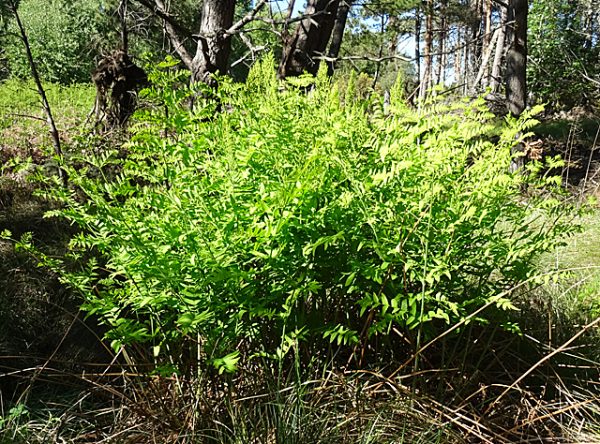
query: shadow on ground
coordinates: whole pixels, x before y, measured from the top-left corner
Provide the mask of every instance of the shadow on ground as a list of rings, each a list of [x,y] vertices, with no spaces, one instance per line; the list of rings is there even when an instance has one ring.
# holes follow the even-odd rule
[[[5,402],[17,397],[30,382],[32,377],[44,369],[44,377],[60,384],[70,383],[68,376],[77,374],[89,364],[109,362],[110,357],[98,338],[102,334],[93,320],[85,320],[79,309],[80,299],[62,285],[54,274],[38,266],[36,259],[25,253],[15,251],[14,244],[5,240],[0,240],[0,390]],[[62,221],[42,218],[49,206],[46,202],[33,196],[30,187],[6,181],[0,189],[0,232],[9,229],[16,240],[25,233],[32,233],[34,242],[50,254],[57,254],[64,250],[74,229]]]

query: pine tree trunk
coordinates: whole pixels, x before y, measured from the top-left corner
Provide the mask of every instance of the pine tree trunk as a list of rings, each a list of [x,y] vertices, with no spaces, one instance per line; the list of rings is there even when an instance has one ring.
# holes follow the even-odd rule
[[[504,52],[506,36],[507,16],[507,12],[505,6],[499,6],[500,10],[500,26],[497,44],[495,51],[494,59],[492,65],[490,80],[490,84],[492,92],[497,92],[501,83],[501,66]]]
[[[470,81],[470,75],[471,57],[472,49],[473,45],[468,42],[471,40],[471,33],[472,29],[466,25],[463,32],[463,44],[464,44],[462,56],[463,63],[462,68],[463,91],[463,95],[467,95],[469,91]]]
[[[278,72],[279,78],[301,75],[304,71],[316,75],[320,62],[319,56],[324,54],[332,34],[339,4],[339,0],[309,0],[305,12],[306,18],[300,22],[293,35],[284,42],[284,48]]]
[[[463,78],[462,74],[463,70],[462,66],[463,64],[463,49],[460,47],[463,43],[463,35],[461,26],[457,26],[456,35],[457,33],[456,44],[453,53],[453,64],[455,79],[455,83],[458,85],[462,84]]]
[[[426,18],[425,34],[424,38],[425,42],[424,64],[423,75],[420,90],[420,98],[425,98],[427,91],[431,86],[432,81],[433,43],[433,0],[427,0],[426,3],[425,20]]]
[[[508,27],[509,37],[509,48],[506,57],[506,100],[508,112],[513,116],[518,117],[525,110],[527,94],[526,83],[527,49],[527,28],[528,0],[510,0],[508,7],[508,23],[513,23]],[[523,170],[524,162],[524,158],[522,154],[524,150],[523,144],[519,143],[513,149],[514,156],[509,170],[513,172]]]
[[[447,63],[446,44],[448,33],[448,21],[446,16],[447,8],[447,0],[442,0],[440,6],[440,29],[438,41],[438,61],[436,81],[439,85],[440,84],[445,82],[445,71]]]
[[[335,68],[335,61],[332,59],[336,59],[339,55],[345,28],[350,9],[354,0],[341,0],[338,7],[337,14],[331,38],[331,42],[329,47],[328,56],[331,59],[328,63],[328,74],[332,75]]]
[[[196,53],[192,61],[192,74],[195,81],[199,81],[210,83],[210,75],[218,72],[224,74],[227,70],[227,66],[231,49],[231,38],[225,34],[225,31],[230,28],[233,24],[234,13],[236,0],[204,0],[203,5]]]
[[[483,28],[484,32],[482,49],[482,53],[485,57],[485,55],[490,54],[491,50],[490,46],[492,43],[492,36],[491,32],[492,24],[492,0],[484,0],[483,5]],[[490,71],[487,62],[484,66],[482,81],[482,86],[485,87],[489,85],[489,81]]]
[[[497,29],[494,33],[483,54],[481,64],[479,70],[472,86],[472,91],[474,94],[477,92],[478,86],[480,82],[485,89],[486,84],[485,79],[486,72],[489,72],[489,62],[491,54],[494,49],[500,33],[500,29]]]
[[[506,98],[508,111],[514,116],[518,116],[525,110],[526,106],[527,91],[526,86],[527,40],[527,28],[528,0],[510,0],[508,10],[508,22],[513,24],[508,28],[510,45],[506,57]]]
[[[465,52],[465,73],[464,77],[465,83],[465,94],[469,93],[473,86],[476,74],[479,68],[480,64],[482,45],[481,37],[482,17],[482,0],[470,0],[469,3],[471,9],[477,18],[477,21],[472,21],[466,33],[465,38],[470,40],[467,44]]]
[[[421,21],[422,23],[420,7],[416,7],[415,12],[415,61],[416,77],[420,90],[421,80]]]

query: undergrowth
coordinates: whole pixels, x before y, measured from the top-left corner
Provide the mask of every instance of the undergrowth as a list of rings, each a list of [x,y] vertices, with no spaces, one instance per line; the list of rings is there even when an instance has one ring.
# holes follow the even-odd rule
[[[37,91],[33,82],[14,79],[0,81],[0,163],[3,170],[7,167],[12,168],[13,164],[5,165],[15,159],[24,160],[29,158],[36,162],[41,162],[52,150],[52,141],[48,132],[46,120]],[[77,135],[78,130],[86,118],[94,103],[95,89],[92,84],[83,84],[64,86],[49,83],[44,85],[48,99],[53,111],[57,115],[56,123],[64,142]]]
[[[510,174],[511,148],[535,123],[531,114],[498,122],[479,101],[447,104],[435,98],[414,111],[403,102],[401,85],[395,86],[389,108],[375,95],[356,99],[356,80],[350,79],[342,89],[324,75],[278,82],[272,60],[267,59],[253,68],[245,86],[221,78],[218,91],[188,84],[187,74],[167,60],[150,76],[154,86],[144,93],[148,105],[137,113],[130,142],[121,147],[91,150],[68,161],[69,187],[48,180],[43,195],[60,206],[46,216],[63,218],[79,228],[64,256],[48,255],[27,234],[16,245],[35,256],[83,298],[83,310],[104,324],[115,356],[110,366],[81,378],[90,398],[102,400],[82,413],[64,408],[52,432],[69,440],[69,421],[82,426],[88,439],[107,442],[340,443],[560,442],[575,442],[585,433],[591,443],[598,423],[597,362],[578,353],[596,335],[597,320],[588,317],[584,327],[560,329],[566,336],[544,341],[545,301],[540,289],[559,288],[561,273],[540,260],[578,230],[575,208],[564,195],[559,179],[543,173],[563,165],[557,158],[528,162],[525,171]],[[35,442],[42,434],[27,413],[7,409],[1,417],[15,440]],[[99,420],[93,433],[87,427],[96,413]],[[563,367],[553,367],[553,356],[560,356]],[[544,302],[535,307],[533,294]]]
[[[376,335],[388,336],[393,327],[416,332],[416,337],[430,338],[446,325],[461,321],[502,323],[507,318],[500,312],[514,308],[509,296],[513,290],[537,276],[536,259],[562,242],[562,237],[576,229],[564,203],[550,194],[557,186],[555,177],[538,177],[539,165],[531,163],[528,174],[510,174],[506,168],[516,135],[532,125],[528,116],[501,126],[477,104],[455,105],[429,104],[418,114],[404,106],[400,97],[394,99],[390,116],[374,104],[348,101],[340,106],[340,94],[323,75],[315,83],[307,77],[281,91],[268,62],[258,65],[244,87],[223,80],[217,98],[204,99],[192,114],[179,104],[195,91],[170,87],[180,73],[170,71],[154,80],[160,88],[149,92],[168,109],[152,108],[138,116],[139,121],[125,158],[115,149],[81,159],[85,166],[66,167],[75,192],[57,187],[47,195],[65,207],[47,215],[65,217],[84,231],[71,242],[72,254],[68,261],[85,265],[79,273],[56,259],[45,260],[85,297],[84,309],[99,316],[110,328],[108,335],[115,350],[130,344],[147,344],[158,362],[182,368],[186,363],[173,361],[173,356],[193,350],[192,364],[204,367],[203,361],[230,372],[242,351],[247,359],[259,354],[281,360],[294,342],[322,337],[333,343],[364,347]],[[215,107],[227,110],[215,115]]]

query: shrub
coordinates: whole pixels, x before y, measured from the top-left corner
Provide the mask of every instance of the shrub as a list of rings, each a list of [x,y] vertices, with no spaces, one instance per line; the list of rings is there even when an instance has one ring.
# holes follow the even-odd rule
[[[147,95],[159,105],[141,112],[125,157],[118,148],[83,160],[85,168],[68,168],[71,189],[56,188],[49,194],[65,206],[51,215],[67,218],[83,230],[71,243],[71,256],[62,260],[44,259],[85,296],[84,310],[99,317],[109,328],[108,336],[115,348],[132,344],[145,344],[161,364],[173,364],[180,368],[210,363],[220,370],[234,370],[238,359],[259,355],[283,358],[300,340],[320,338],[339,344],[364,344],[373,336],[387,334],[392,327],[434,334],[452,322],[506,322],[503,310],[511,308],[510,290],[536,276],[536,259],[575,228],[566,217],[568,207],[550,195],[557,184],[556,178],[538,178],[539,164],[529,163],[528,174],[508,173],[515,138],[533,123],[528,117],[498,123],[478,102],[448,105],[433,101],[418,111],[407,108],[394,93],[389,115],[384,116],[381,101],[362,102],[345,99],[342,106],[338,89],[321,73],[316,80],[308,77],[282,83],[276,79],[273,62],[268,59],[254,68],[244,86],[222,79],[218,93],[171,86],[185,83],[185,73],[174,70],[173,63],[162,64]],[[184,105],[192,95],[197,103],[192,113]]]
[[[533,2],[529,15],[529,62],[527,66],[527,76],[529,80],[530,91],[539,102],[545,102],[557,109],[569,109],[579,105],[592,106],[597,103],[599,97],[597,81],[592,80],[598,76],[597,64],[600,48],[590,32],[572,32],[576,29],[589,29],[583,9],[587,7],[584,2],[560,0]]]
[[[63,83],[89,82],[94,62],[94,58],[98,53],[104,38],[101,34],[108,30],[108,22],[104,16],[106,7],[99,1],[85,1],[66,2],[62,0],[22,0],[19,6],[19,14],[25,27],[33,56],[40,74],[45,80]],[[29,78],[31,74],[24,47],[18,35],[16,25],[13,20],[8,26],[9,35],[4,40],[4,55],[11,75],[20,78]]]

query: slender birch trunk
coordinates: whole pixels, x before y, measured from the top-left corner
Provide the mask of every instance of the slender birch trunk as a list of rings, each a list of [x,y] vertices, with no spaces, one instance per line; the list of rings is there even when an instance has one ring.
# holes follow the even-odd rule
[[[55,123],[51,109],[34,60],[25,28],[20,18],[17,5],[15,1],[11,1],[9,7],[15,19],[26,54],[34,82],[41,100],[50,134],[53,142],[54,152],[60,162],[63,156],[59,133]],[[58,170],[58,175],[62,183],[66,186],[68,178],[66,173],[59,165]]]

